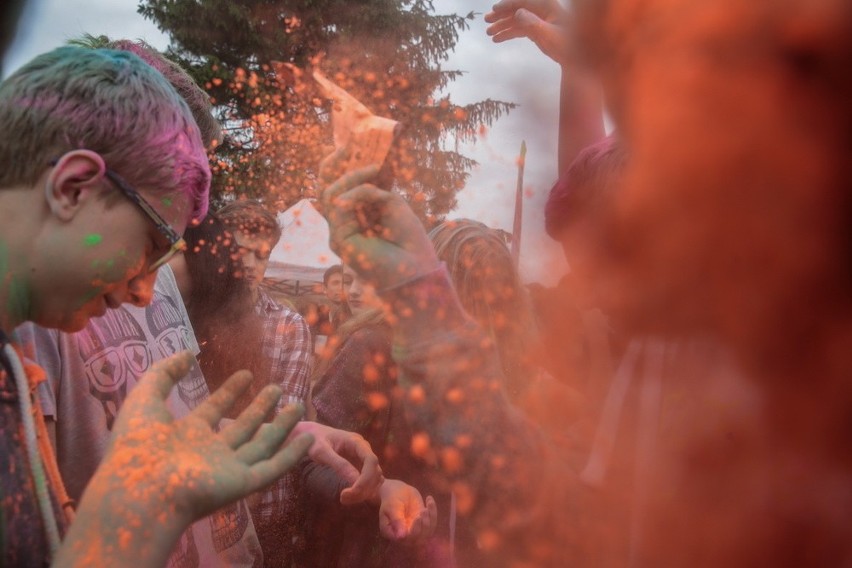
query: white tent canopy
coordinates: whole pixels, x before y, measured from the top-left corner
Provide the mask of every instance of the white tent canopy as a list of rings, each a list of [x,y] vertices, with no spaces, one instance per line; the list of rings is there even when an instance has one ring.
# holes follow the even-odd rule
[[[327,223],[308,199],[302,199],[284,212],[279,213],[278,220],[282,230],[281,239],[271,253],[269,266],[266,274],[267,278],[283,280],[321,281],[322,272],[328,267],[341,262],[338,256],[333,253],[329,247],[329,229]]]

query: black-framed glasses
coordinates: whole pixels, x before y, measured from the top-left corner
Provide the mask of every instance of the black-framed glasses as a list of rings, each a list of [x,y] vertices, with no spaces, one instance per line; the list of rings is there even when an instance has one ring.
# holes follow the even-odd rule
[[[154,224],[158,231],[166,238],[170,245],[169,250],[160,258],[149,265],[149,272],[154,272],[171,259],[178,252],[186,250],[187,246],[185,241],[141,195],[138,191],[116,172],[108,168],[105,171],[105,176],[130,200],[141,209]],[[58,159],[50,161],[50,166],[56,166]]]

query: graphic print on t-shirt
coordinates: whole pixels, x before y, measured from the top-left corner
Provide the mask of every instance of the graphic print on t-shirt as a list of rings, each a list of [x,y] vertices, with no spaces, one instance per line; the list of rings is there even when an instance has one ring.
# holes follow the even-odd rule
[[[180,540],[168,560],[167,568],[198,568],[200,560],[199,554],[192,530],[185,530]]]
[[[240,541],[248,525],[248,512],[243,500],[241,500],[233,504],[225,507],[217,511],[209,516],[214,546],[217,552],[219,553],[233,546]]]
[[[164,295],[155,295],[154,299],[145,311],[145,315],[149,330],[154,337],[161,358],[165,358],[181,351],[189,349],[189,343],[187,339],[190,333],[184,324],[182,314],[172,298]],[[180,381],[177,386],[180,398],[188,408],[193,409],[202,401],[207,394],[206,384],[200,373],[190,373],[187,377]]]
[[[190,333],[174,300],[166,295],[155,293],[151,304],[144,309],[144,323],[141,317],[141,308],[123,307],[107,311],[104,316],[91,321],[79,335],[79,348],[89,384],[89,393],[101,403],[107,428],[111,430],[117,414],[129,391],[154,362],[191,347],[187,338]],[[189,409],[195,408],[207,395],[207,386],[200,372],[191,372],[177,384],[177,395]],[[148,334],[140,324],[147,324]]]
[[[78,334],[80,354],[87,376],[90,394],[101,403],[105,416],[106,426],[110,431],[119,410],[128,392],[128,379],[134,380],[150,367],[152,358],[143,330],[124,307],[108,311],[98,322],[97,327],[90,322],[85,329]]]

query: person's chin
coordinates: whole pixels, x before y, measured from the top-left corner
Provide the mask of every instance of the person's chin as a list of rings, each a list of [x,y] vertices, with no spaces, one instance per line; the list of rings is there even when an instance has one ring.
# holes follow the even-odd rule
[[[88,304],[81,307],[64,320],[59,328],[62,332],[73,333],[83,330],[92,318],[105,316],[108,306],[104,298],[100,297],[93,300]]]
[[[47,325],[44,327],[52,327],[66,333],[75,333],[80,331],[85,328],[92,317],[80,311],[75,313],[54,325]]]

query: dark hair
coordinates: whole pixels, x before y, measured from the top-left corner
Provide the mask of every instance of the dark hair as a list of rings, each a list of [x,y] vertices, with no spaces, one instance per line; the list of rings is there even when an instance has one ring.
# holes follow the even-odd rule
[[[462,219],[443,222],[428,233],[437,255],[446,265],[463,307],[483,328],[495,342],[507,382],[507,389],[510,395],[515,396],[523,390],[533,373],[527,359],[536,336],[536,331],[531,303],[515,267],[511,254],[499,232],[473,220]]]
[[[190,305],[194,310],[203,311],[213,310],[241,298],[248,285],[244,279],[239,248],[231,232],[227,230],[224,224],[216,215],[211,213],[199,223],[189,226],[183,236],[188,245],[185,257],[188,271],[192,284]]]
[[[545,206],[545,230],[550,237],[558,240],[562,230],[577,218],[598,210],[609,200],[620,183],[622,174],[625,168],[626,154],[614,136],[610,135],[602,140],[583,149],[552,188]]]
[[[188,246],[185,256],[191,284],[191,290],[187,310],[201,350],[199,364],[212,393],[234,372],[241,369],[248,369],[256,375],[250,390],[242,396],[228,416],[234,416],[242,410],[260,389],[269,382],[268,371],[260,352],[263,336],[263,321],[255,312],[249,284],[244,278],[239,249],[232,234],[215,214],[210,214],[198,224],[187,229],[184,236]]]
[[[323,275],[323,285],[326,286],[328,285],[328,282],[333,275],[338,273],[343,274],[343,264],[336,264],[326,269]]]
[[[282,230],[275,214],[267,209],[260,202],[253,200],[245,199],[231,202],[220,209],[217,213],[224,223],[231,231],[240,232],[252,237],[258,237],[269,240],[273,246],[280,240]]]

